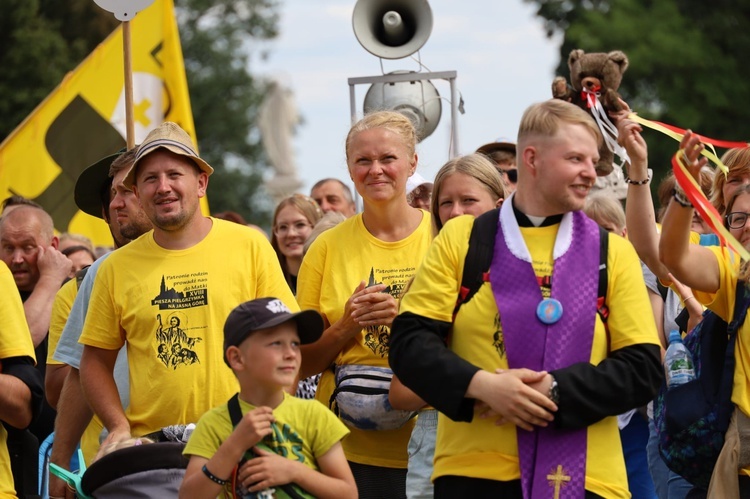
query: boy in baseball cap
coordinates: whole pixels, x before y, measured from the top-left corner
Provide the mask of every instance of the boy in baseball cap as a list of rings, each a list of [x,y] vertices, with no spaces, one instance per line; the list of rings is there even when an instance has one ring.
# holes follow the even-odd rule
[[[260,298],[241,304],[230,313],[224,327],[224,358],[237,377],[241,391],[224,404],[209,411],[201,417],[183,453],[191,457],[179,495],[187,494],[192,498],[241,497],[249,492],[263,491],[274,487],[323,498],[357,497],[357,489],[340,442],[349,432],[333,413],[318,401],[297,399],[285,391],[297,381],[301,359],[299,345],[315,342],[323,333],[324,323],[319,313],[313,310],[292,313],[281,300],[274,298]]]

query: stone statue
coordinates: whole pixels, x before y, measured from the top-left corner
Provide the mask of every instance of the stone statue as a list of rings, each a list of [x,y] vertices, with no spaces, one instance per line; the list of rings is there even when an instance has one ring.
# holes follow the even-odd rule
[[[264,149],[271,165],[275,171],[275,176],[265,183],[276,202],[298,191],[302,184],[298,176],[292,144],[293,133],[300,120],[291,90],[284,88],[279,82],[275,81],[270,84],[269,89],[259,111],[258,124]]]

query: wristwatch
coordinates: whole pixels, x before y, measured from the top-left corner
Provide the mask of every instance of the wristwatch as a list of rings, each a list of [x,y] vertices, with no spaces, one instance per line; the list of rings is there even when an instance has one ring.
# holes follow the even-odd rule
[[[556,404],[558,404],[560,396],[559,393],[559,389],[558,384],[554,376],[550,375],[552,379],[548,395],[549,399]]]

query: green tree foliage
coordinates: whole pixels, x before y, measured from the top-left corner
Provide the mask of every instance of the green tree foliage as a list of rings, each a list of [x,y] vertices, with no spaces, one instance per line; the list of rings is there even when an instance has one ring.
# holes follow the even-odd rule
[[[69,0],[63,3],[56,0],[5,0],[0,18],[0,65],[3,69],[0,75],[0,136],[5,138],[49,93],[62,79],[66,72],[71,69],[111,31],[116,23],[99,14],[100,9],[90,0]],[[69,28],[74,25],[78,30]]]
[[[264,53],[256,48],[260,42],[277,36],[278,17],[276,0],[175,0],[192,108],[201,154],[216,170],[210,181],[208,194],[212,212],[231,210],[239,212],[249,221],[264,225],[269,222],[271,203],[260,186],[266,162],[255,123],[259,106],[265,92],[266,82],[253,76],[250,71],[253,58],[264,57]],[[111,14],[101,9],[91,0],[5,0],[0,18],[0,116],[0,141],[13,131],[23,120],[60,82],[67,72],[75,68],[119,23]]]
[[[255,78],[249,70],[253,57],[264,57],[263,53],[254,49],[257,41],[271,39],[277,35],[278,16],[276,2],[269,0],[177,0],[178,18],[193,113],[201,154],[217,171],[210,181],[208,194],[212,212],[230,210],[239,212],[247,220],[257,224],[269,224],[271,201],[258,189],[266,164],[259,134],[255,125],[259,107],[265,92],[266,82]]]
[[[630,66],[624,76],[620,92],[633,109],[643,116],[694,130],[706,136],[728,140],[749,140],[745,126],[750,118],[750,106],[745,105],[750,97],[750,87],[746,83],[750,77],[750,66],[744,60],[750,45],[750,34],[746,29],[750,20],[750,0],[708,2],[701,0],[524,0],[537,6],[537,14],[544,19],[548,35],[564,33],[557,74],[568,76],[567,57],[572,49],[581,48],[588,52],[599,52],[620,49],[629,56]],[[660,179],[669,167],[669,160],[679,144],[654,131],[643,132],[650,149],[650,162]]]

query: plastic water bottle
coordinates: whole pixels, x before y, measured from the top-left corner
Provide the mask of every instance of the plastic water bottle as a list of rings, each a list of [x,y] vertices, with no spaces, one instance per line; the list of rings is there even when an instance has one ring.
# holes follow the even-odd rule
[[[681,385],[695,379],[695,371],[692,357],[690,353],[684,345],[679,331],[673,330],[669,336],[669,345],[666,351],[664,365],[667,387],[670,388]]]

